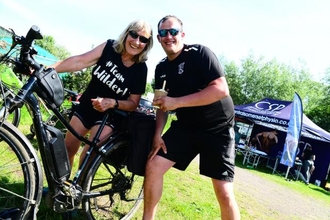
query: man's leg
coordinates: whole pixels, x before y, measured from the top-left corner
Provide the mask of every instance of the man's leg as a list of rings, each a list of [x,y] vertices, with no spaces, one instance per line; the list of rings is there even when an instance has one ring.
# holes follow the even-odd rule
[[[221,219],[224,220],[239,220],[240,218],[240,214],[238,206],[234,195],[233,184],[232,182],[228,182],[215,179],[212,178],[212,181],[214,189],[218,202],[220,206],[221,214]]]
[[[163,176],[175,163],[167,159],[157,155],[152,160],[147,162],[146,168],[146,172],[144,182],[144,205],[143,220],[153,220],[155,217],[157,205],[162,195],[163,185]]]
[[[315,171],[315,167],[313,162],[310,169],[310,173],[312,176],[314,169]]]
[[[309,181],[309,164],[307,160],[304,160],[303,163],[303,174],[307,182]]]

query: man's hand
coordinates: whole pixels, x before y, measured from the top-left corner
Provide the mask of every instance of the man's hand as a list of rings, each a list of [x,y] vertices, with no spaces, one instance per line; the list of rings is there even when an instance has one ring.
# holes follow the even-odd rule
[[[152,160],[156,155],[159,150],[162,149],[165,154],[167,153],[167,149],[163,140],[162,137],[157,135],[157,136],[154,137],[153,142],[153,146],[150,153],[149,152],[148,160]]]
[[[167,96],[162,96],[160,97],[156,97],[153,101],[153,105],[156,105],[160,107],[158,108],[165,112],[172,110],[175,110],[177,108],[176,105],[176,98],[174,98]]]

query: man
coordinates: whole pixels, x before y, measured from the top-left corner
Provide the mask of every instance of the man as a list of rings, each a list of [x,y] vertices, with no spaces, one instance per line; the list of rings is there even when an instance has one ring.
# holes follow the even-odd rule
[[[273,145],[278,143],[278,141],[277,134],[278,134],[276,130],[272,130],[274,131],[264,132],[258,133],[256,136],[256,140],[257,140],[259,145],[258,149],[267,153],[267,154],[270,152],[271,148]]]
[[[155,219],[157,205],[161,197],[163,186],[163,176],[172,166],[183,171],[195,157],[200,153],[200,173],[211,178],[220,209],[222,219],[240,219],[240,215],[233,191],[234,167],[235,150],[234,141],[235,133],[233,128],[234,124],[234,107],[223,71],[217,58],[208,48],[201,45],[186,45],[182,42],[185,36],[181,20],[174,16],[166,16],[158,22],[158,40],[161,44],[167,56],[157,65],[155,73],[155,88],[160,89],[164,84],[168,95],[154,99],[153,104],[158,106],[156,117],[156,127],[152,150],[147,161],[144,188],[144,210],[143,219]],[[166,123],[168,111],[175,111],[178,121],[173,121],[168,131],[162,136],[163,129]]]
[[[308,143],[307,143],[305,148],[301,156],[302,158],[303,165],[303,169],[304,177],[306,178],[307,182],[306,184],[308,184],[310,180],[310,178],[312,174],[315,169],[314,163],[315,159],[316,159],[315,154],[312,149],[312,146]]]

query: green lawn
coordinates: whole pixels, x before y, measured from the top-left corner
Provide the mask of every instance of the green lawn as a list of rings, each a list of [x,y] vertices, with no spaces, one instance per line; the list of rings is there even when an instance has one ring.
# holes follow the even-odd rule
[[[219,219],[219,213],[218,204],[214,195],[212,185],[210,179],[203,176],[199,175],[198,163],[192,163],[184,173],[175,169],[171,169],[165,176],[164,187],[164,193],[159,205],[157,215],[157,219],[165,220],[208,219]],[[248,172],[251,172],[263,178],[274,182],[282,186],[299,192],[303,194],[307,197],[322,201],[326,204],[326,208],[330,206],[329,193],[321,188],[316,186],[305,187],[305,184],[290,184],[290,182],[284,181],[282,176],[276,175],[272,175],[270,169],[261,167],[257,169],[249,169]],[[38,219],[55,220],[60,219],[60,215],[53,212],[44,205],[44,201],[42,201],[38,215]],[[25,134],[29,133],[29,128],[32,120],[24,114],[19,127]],[[244,204],[250,202],[249,198],[244,197],[238,192],[236,192],[237,200]],[[241,210],[242,219],[251,219],[247,211]],[[136,215],[133,219],[141,219],[143,206],[141,207]],[[260,210],[256,207],[254,211],[258,217],[263,215],[262,210]],[[237,166],[247,169],[241,163],[241,158],[236,160]],[[165,126],[169,128],[169,123]],[[36,145],[35,141],[32,142]]]

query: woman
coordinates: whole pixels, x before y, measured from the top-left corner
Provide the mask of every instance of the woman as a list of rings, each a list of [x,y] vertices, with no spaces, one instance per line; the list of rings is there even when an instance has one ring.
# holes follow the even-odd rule
[[[130,23],[117,40],[108,40],[90,51],[80,55],[70,57],[53,65],[57,72],[74,72],[95,65],[92,71],[92,78],[87,88],[79,100],[80,104],[70,122],[76,132],[83,136],[90,132],[89,140],[93,139],[107,109],[120,109],[126,111],[134,111],[139,103],[141,95],[145,92],[145,88],[147,75],[147,66],[145,62],[147,60],[147,56],[153,45],[152,27],[144,21],[138,20]],[[73,134],[68,131],[65,138],[68,154],[70,160],[71,166],[73,165],[74,157],[78,150],[81,143]],[[102,132],[100,139],[105,137],[112,133],[116,126],[116,118],[110,118]],[[84,158],[87,148],[85,147],[80,157],[80,162]]]

